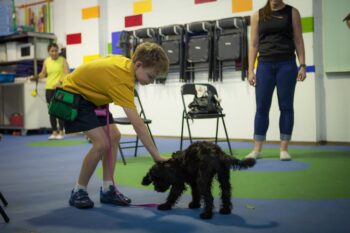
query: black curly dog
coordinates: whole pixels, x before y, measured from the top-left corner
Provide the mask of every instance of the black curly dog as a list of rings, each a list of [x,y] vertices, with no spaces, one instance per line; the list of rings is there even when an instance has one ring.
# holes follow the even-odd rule
[[[158,206],[158,210],[170,210],[182,194],[185,189],[185,183],[190,185],[192,192],[192,200],[189,204],[190,209],[200,208],[200,200],[204,199],[204,211],[200,214],[200,218],[204,219],[208,219],[212,218],[213,212],[213,197],[211,192],[211,188],[214,177],[216,174],[218,179],[222,193],[221,192],[222,205],[220,209],[220,214],[230,214],[232,208],[231,197],[230,168],[239,169],[245,169],[254,166],[256,160],[250,159],[240,160],[226,154],[222,151],[220,147],[212,143],[206,142],[196,142],[189,146],[186,150],[173,153],[172,158],[164,162],[157,163],[153,165],[142,181],[142,185],[148,185],[153,183],[154,189],[158,192],[164,192],[172,187],[165,203]]]

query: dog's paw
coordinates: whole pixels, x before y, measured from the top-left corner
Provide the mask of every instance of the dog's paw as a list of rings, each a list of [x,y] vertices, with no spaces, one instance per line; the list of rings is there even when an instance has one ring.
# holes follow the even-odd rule
[[[188,206],[190,209],[195,209],[200,208],[200,203],[198,202],[190,202]]]
[[[164,203],[165,204],[161,204],[157,207],[158,209],[159,210],[171,210],[171,205]]]
[[[229,208],[221,208],[219,212],[221,214],[226,215],[231,214],[231,209]]]
[[[200,214],[200,218],[203,219],[211,219],[213,215],[213,213],[211,212],[204,212]]]

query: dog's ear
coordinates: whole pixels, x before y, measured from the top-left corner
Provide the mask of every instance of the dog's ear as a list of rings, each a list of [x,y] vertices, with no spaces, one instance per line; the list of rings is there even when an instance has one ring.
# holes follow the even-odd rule
[[[142,181],[142,185],[146,186],[151,184],[152,182],[152,180],[149,171],[144,177]]]

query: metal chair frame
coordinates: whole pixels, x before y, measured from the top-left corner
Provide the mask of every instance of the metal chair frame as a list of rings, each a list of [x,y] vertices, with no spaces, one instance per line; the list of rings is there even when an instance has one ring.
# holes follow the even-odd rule
[[[221,118],[224,129],[229,149],[231,155],[233,155],[232,149],[230,143],[224,119],[225,115],[222,111],[218,113],[198,114],[193,115],[193,114],[190,115],[187,110],[188,110],[185,100],[184,96],[187,95],[191,95],[195,96],[196,94],[196,90],[195,86],[198,85],[202,85],[206,86],[208,91],[209,91],[214,95],[218,95],[217,92],[216,88],[210,84],[205,83],[191,84],[193,83],[189,84],[184,84],[181,89],[181,94],[183,105],[182,122],[181,129],[180,150],[182,150],[184,137],[184,122],[186,119],[186,122],[189,134],[190,143],[192,144],[193,140],[190,127],[189,120],[202,119],[216,119],[216,125],[215,144],[217,144],[218,140],[219,118],[220,120]]]
[[[10,220],[4,209],[3,210],[2,206],[0,206],[0,213],[6,223],[8,223]],[[8,204],[7,200],[5,198],[1,192],[0,193],[0,199],[4,205],[6,207]]]
[[[136,134],[136,136],[135,140],[120,142],[119,147],[119,151],[121,155],[124,165],[126,165],[126,162],[124,154],[123,149],[130,149],[134,148],[134,157],[137,157],[138,148],[140,147],[144,147],[144,145],[139,143],[139,138]],[[134,94],[134,95],[138,103],[140,110],[139,114],[147,128],[153,142],[156,145],[154,138],[149,125],[150,124],[152,123],[152,120],[147,118],[140,98],[138,93],[135,89]],[[117,117],[113,119],[116,124],[125,125],[131,125],[131,124],[130,120],[126,117]]]

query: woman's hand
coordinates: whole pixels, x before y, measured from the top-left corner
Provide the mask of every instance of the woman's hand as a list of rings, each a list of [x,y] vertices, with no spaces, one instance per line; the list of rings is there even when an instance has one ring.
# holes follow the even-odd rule
[[[255,87],[256,85],[256,76],[254,72],[248,72],[248,81],[250,85]]]
[[[29,80],[32,81],[38,81],[39,80],[39,76],[38,75],[34,76],[34,75],[30,77]]]
[[[300,81],[304,81],[306,77],[306,71],[305,67],[300,67],[299,72],[298,70],[297,80]]]

